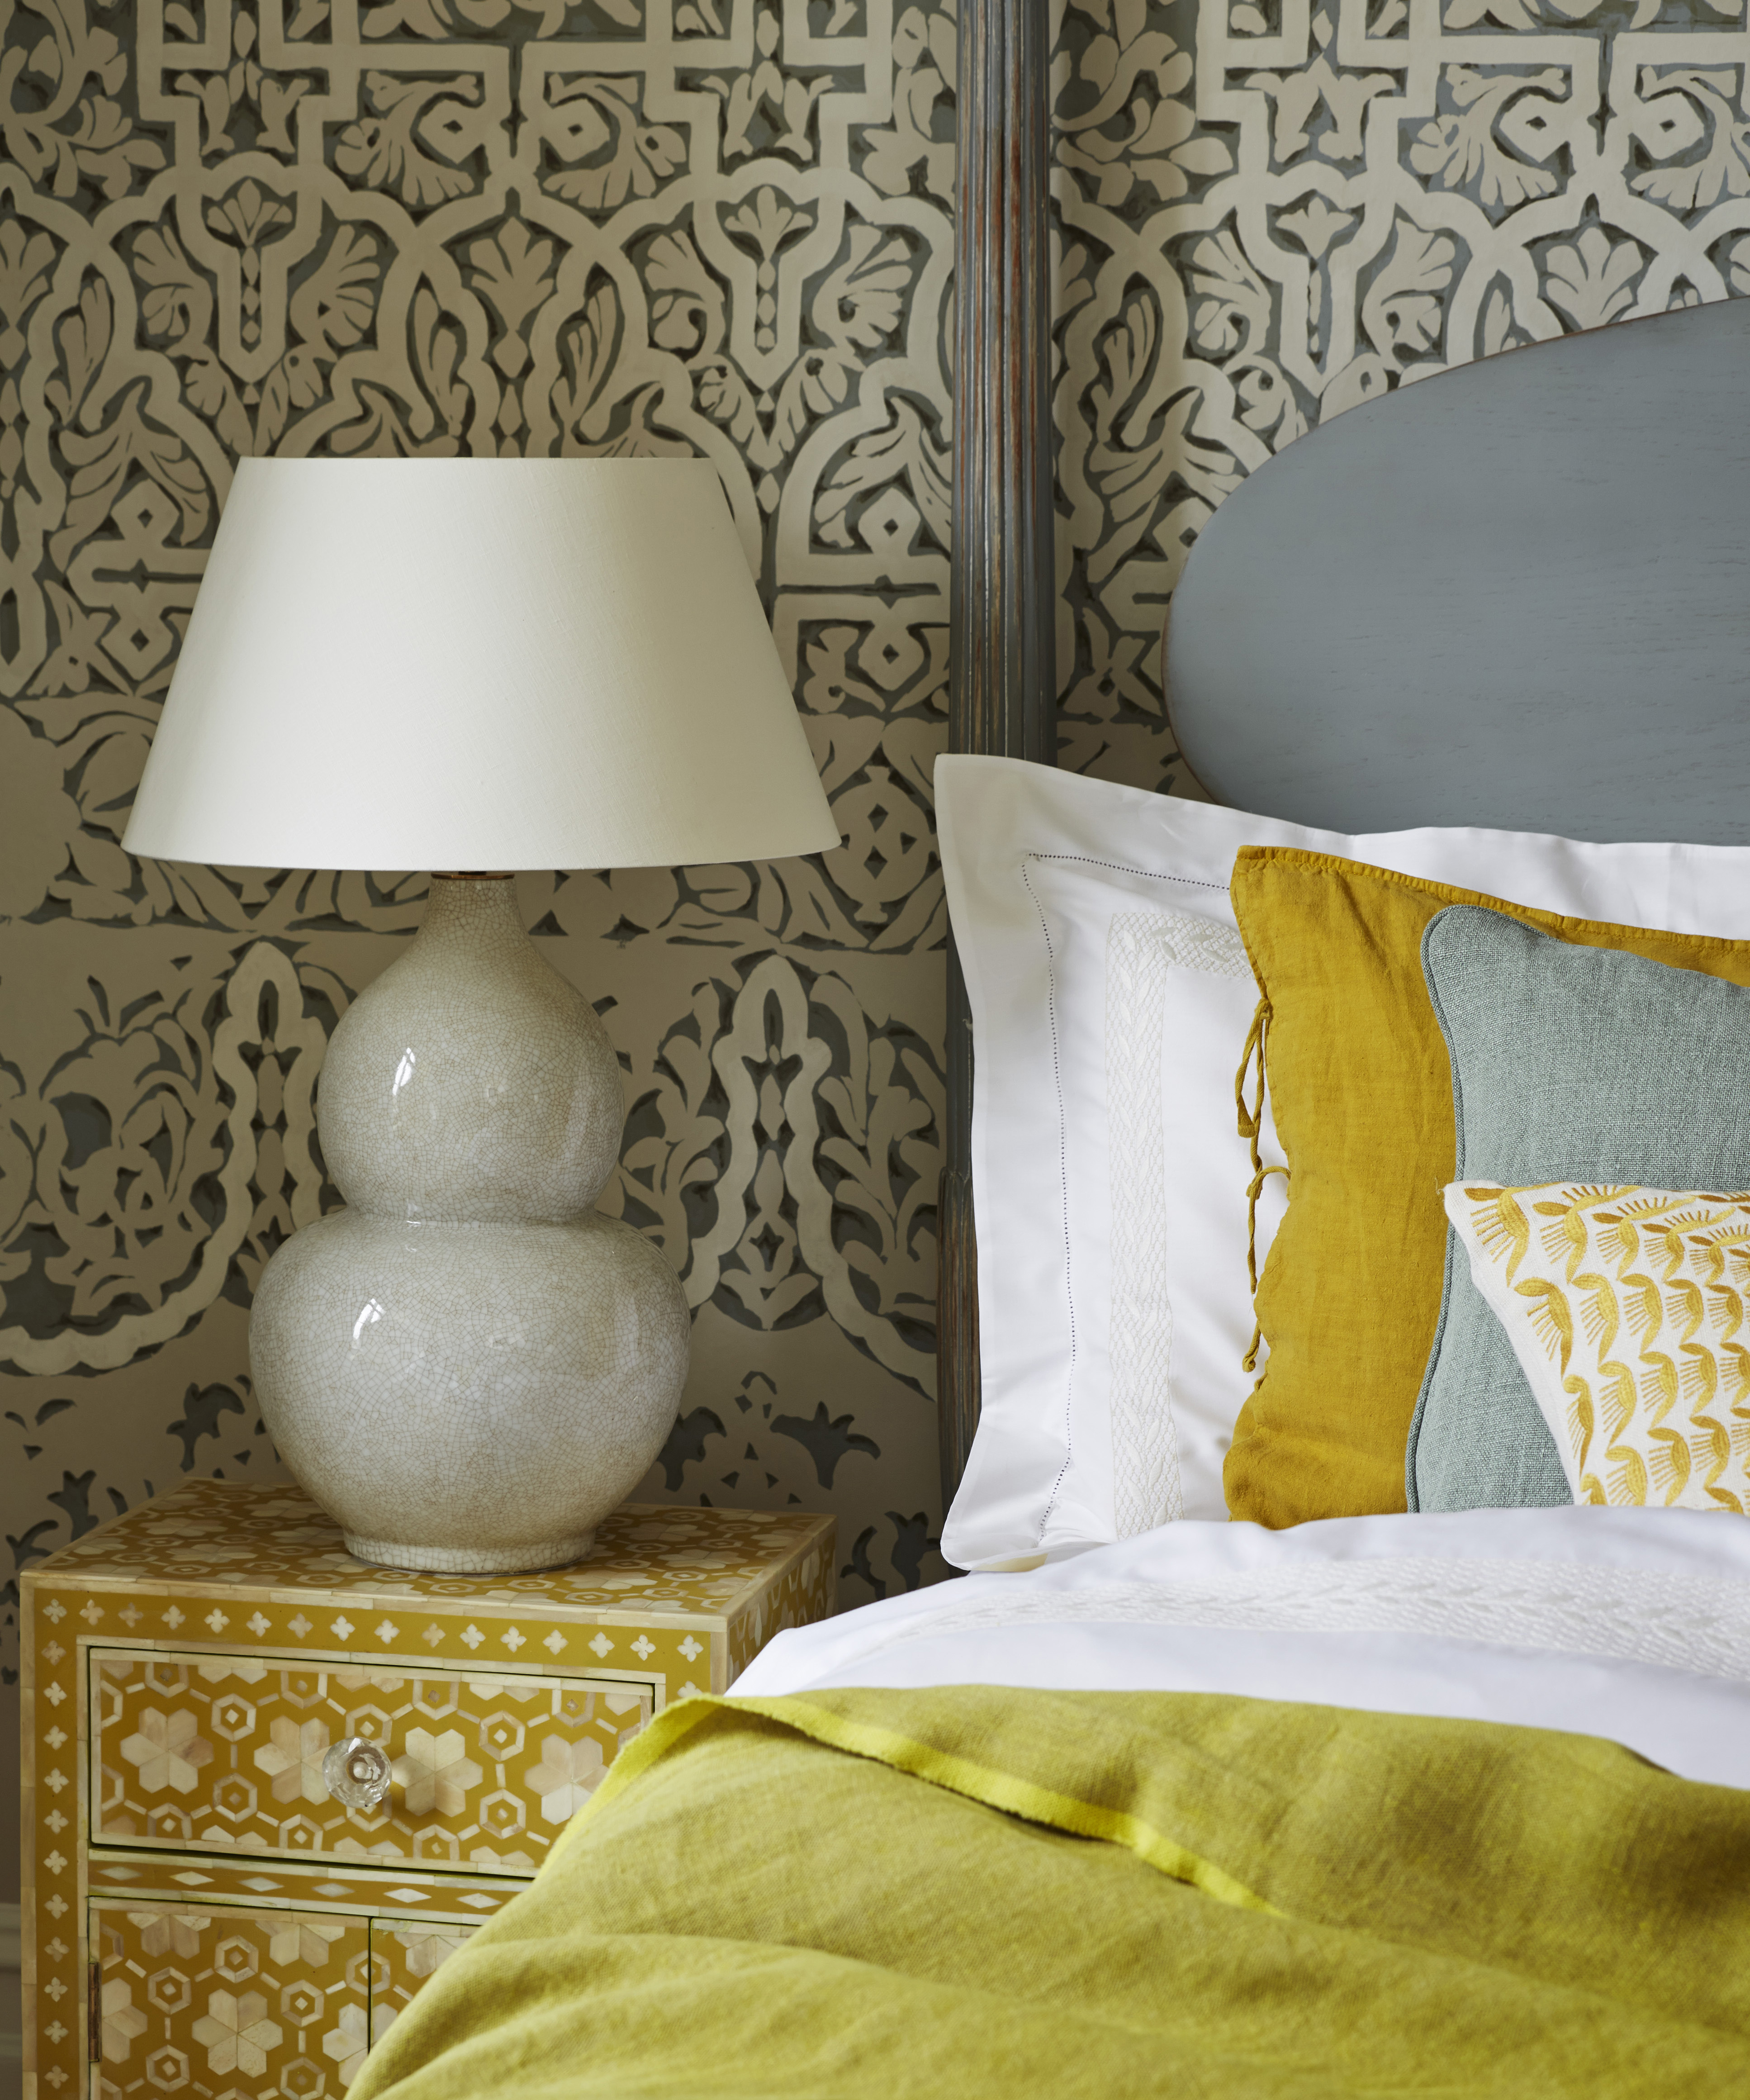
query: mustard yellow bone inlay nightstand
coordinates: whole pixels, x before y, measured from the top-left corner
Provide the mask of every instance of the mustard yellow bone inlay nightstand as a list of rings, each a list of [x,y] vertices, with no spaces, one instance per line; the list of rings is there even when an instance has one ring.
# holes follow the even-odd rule
[[[630,1506],[602,1523],[595,1552],[573,1568],[512,1577],[426,1576],[366,1566],[344,1551],[337,1525],[294,1489],[204,1481],[130,1512],[28,1571],[22,1586],[25,2100],[99,2100],[184,2093],[193,2100],[324,2100],[346,2089],[367,2049],[447,1955],[526,1884],[621,1748],[671,1699],[722,1689],[777,1631],[827,1615],[835,1586],[833,1520],[801,1514]],[[355,1736],[382,1749],[388,1787],[376,1805],[350,1808],[333,1796],[323,1767],[330,1749]]]

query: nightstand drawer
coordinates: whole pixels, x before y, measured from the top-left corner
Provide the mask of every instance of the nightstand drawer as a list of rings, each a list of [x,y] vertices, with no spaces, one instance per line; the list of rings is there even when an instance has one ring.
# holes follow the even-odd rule
[[[633,1680],[426,1669],[415,1672],[200,1653],[93,1648],[90,1651],[92,1842],[100,1844],[451,1865],[527,1878],[617,1754],[651,1718],[654,1688]],[[377,1811],[350,1810],[330,1795],[320,1767],[330,1745],[356,1734],[383,1745],[392,1761],[391,1786]]]

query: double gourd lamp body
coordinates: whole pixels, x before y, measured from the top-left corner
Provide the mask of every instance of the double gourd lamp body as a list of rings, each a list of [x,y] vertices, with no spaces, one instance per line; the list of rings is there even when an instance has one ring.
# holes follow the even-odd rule
[[[318,1135],[346,1207],[293,1234],[269,1262],[250,1316],[251,1369],[267,1427],[293,1474],[341,1524],[353,1554],[389,1566],[477,1573],[561,1565],[587,1553],[597,1524],[649,1469],[673,1423],[686,1372],[690,1322],[681,1284],[656,1246],[593,1207],[616,1162],[624,1113],[618,1060],[591,1003],[540,956],[518,917],[513,872],[775,858],[830,849],[839,839],[716,471],[699,460],[245,460],[237,470],[124,841],[138,855],[223,866],[433,871],[424,924],[403,953],[352,1003],[333,1035],[318,1088]]]

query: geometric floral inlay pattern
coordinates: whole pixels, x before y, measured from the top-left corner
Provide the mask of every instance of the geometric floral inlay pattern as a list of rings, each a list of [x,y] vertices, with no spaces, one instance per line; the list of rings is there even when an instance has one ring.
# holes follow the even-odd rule
[[[99,2100],[177,2093],[253,2100],[320,2100],[343,2091],[358,2071],[370,2037],[369,1948],[367,1922],[299,1912],[129,1906],[104,1900],[90,1905],[91,1941],[100,1966],[101,2062],[93,2084]]]
[[[472,1936],[468,1927],[421,1926],[399,1931],[373,1922],[371,1938],[370,2032],[372,2043],[379,2042],[391,2024],[439,1965]]]
[[[530,1875],[617,1754],[650,1718],[653,1693],[636,1685],[533,1676],[408,1675],[378,1669],[284,1666],[253,1659],[95,1651],[93,1659],[94,1833],[99,1842],[167,1847],[286,1852],[305,1857],[427,1863]],[[355,1735],[383,1744],[392,1759],[390,1789],[375,1811],[350,1810],[330,1795],[321,1767],[330,1746]]]

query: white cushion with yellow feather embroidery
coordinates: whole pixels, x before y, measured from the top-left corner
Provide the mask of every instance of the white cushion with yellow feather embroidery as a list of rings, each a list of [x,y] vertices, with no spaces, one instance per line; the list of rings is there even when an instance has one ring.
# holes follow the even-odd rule
[[[1506,1332],[1554,1438],[1576,1501],[1750,1511],[1750,1196],[1568,1183],[1516,1188],[1461,1181],[1445,1189],[1445,1209],[1467,1253],[1473,1281]]]

